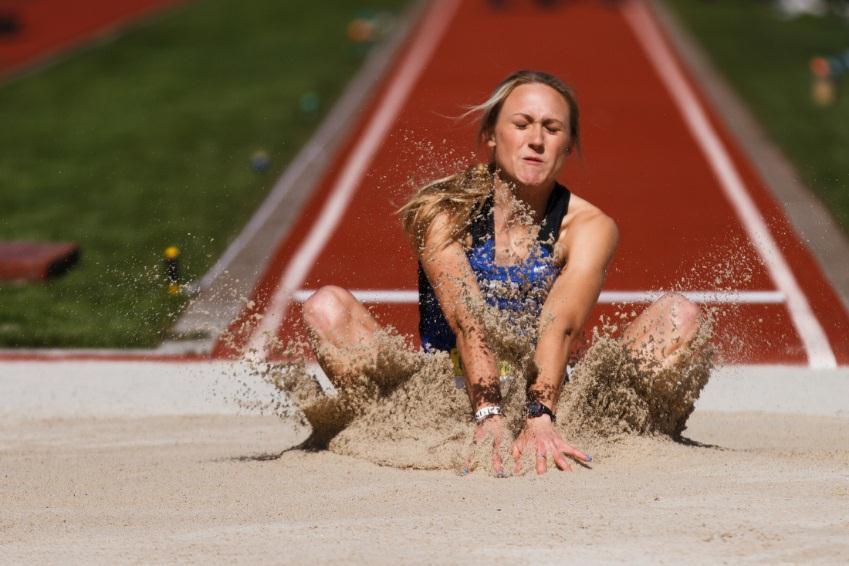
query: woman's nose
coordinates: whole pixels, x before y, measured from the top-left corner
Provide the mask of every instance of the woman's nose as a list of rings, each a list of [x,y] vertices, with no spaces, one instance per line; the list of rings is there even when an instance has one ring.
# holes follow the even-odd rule
[[[544,142],[543,137],[542,128],[538,127],[532,127],[530,129],[527,141],[528,145],[533,149],[540,152],[544,149]]]

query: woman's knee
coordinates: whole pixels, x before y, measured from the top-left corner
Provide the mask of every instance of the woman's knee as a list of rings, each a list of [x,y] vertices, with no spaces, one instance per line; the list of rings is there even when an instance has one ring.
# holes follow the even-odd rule
[[[323,286],[306,300],[303,305],[303,315],[305,323],[314,331],[324,334],[330,333],[347,323],[350,319],[350,302],[355,300],[349,291],[337,286]]]
[[[657,301],[662,304],[673,327],[677,330],[679,334],[687,336],[693,334],[697,330],[701,320],[701,308],[695,303],[679,293],[668,293]]]

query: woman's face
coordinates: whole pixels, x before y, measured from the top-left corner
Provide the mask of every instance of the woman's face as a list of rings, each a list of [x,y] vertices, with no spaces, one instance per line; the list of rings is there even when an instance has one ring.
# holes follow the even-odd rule
[[[536,83],[518,86],[510,93],[504,102],[496,122],[493,134],[487,143],[493,149],[496,165],[505,176],[526,187],[548,187],[555,181],[571,145],[569,129],[569,108],[565,99],[555,89],[543,84]]]

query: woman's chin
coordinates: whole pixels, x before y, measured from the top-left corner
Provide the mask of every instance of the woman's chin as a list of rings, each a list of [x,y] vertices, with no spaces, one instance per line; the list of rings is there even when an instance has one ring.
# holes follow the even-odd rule
[[[519,175],[516,180],[519,184],[526,187],[531,188],[542,187],[548,185],[551,181],[548,177],[540,175]]]
[[[512,175],[505,169],[501,169],[502,178],[519,186],[523,186],[528,188],[547,187],[552,183],[552,179],[547,175],[540,171],[536,170],[521,170],[515,171]]]

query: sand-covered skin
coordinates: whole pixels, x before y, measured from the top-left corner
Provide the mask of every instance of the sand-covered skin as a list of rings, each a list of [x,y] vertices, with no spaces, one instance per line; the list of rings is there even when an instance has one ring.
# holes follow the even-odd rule
[[[537,562],[708,563],[752,561],[760,563],[847,563],[849,554],[849,418],[695,412],[685,436],[710,446],[689,445],[642,437],[630,437],[597,454],[592,468],[499,480],[482,474],[463,477],[449,471],[399,470],[328,452],[279,451],[303,437],[273,417],[211,417],[17,422],[0,425],[0,562],[54,563],[259,561],[265,563],[467,563],[471,560],[513,564],[531,559]]]

